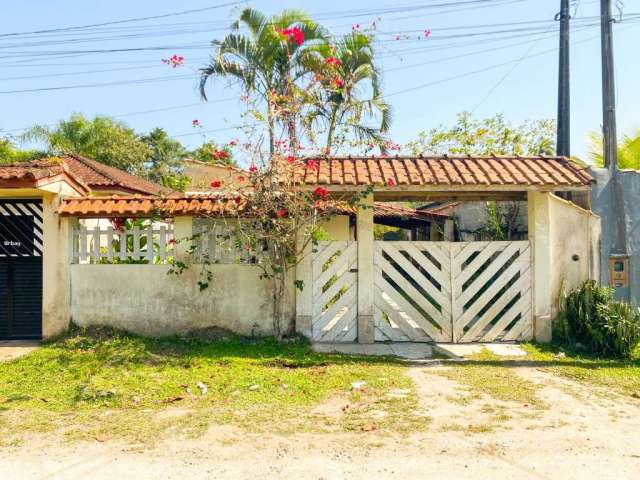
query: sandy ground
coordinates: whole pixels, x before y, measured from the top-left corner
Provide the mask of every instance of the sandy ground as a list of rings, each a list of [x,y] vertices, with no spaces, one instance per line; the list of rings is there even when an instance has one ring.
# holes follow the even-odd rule
[[[0,362],[12,360],[32,352],[38,348],[39,348],[39,342],[28,340],[12,340],[10,341],[0,341]]]
[[[416,383],[421,405],[434,420],[427,432],[406,437],[382,435],[376,432],[353,434],[304,434],[285,436],[254,435],[229,427],[214,427],[198,440],[168,439],[152,451],[139,452],[116,442],[49,445],[27,442],[24,446],[0,449],[0,480],[45,479],[139,480],[144,479],[346,479],[361,480],[394,479],[471,479],[475,480],[524,479],[617,479],[640,479],[640,403],[631,399],[614,398],[531,367],[517,368],[520,375],[540,385],[539,397],[550,406],[543,411],[526,404],[503,403],[481,397],[462,403],[449,401],[452,396],[460,397],[459,385],[438,375],[436,366],[412,366],[409,373]],[[495,421],[496,408],[510,417]]]

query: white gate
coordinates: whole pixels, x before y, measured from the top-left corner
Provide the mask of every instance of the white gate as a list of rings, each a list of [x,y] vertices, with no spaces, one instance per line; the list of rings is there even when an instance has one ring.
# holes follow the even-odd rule
[[[320,242],[312,258],[313,298],[312,327],[312,340],[319,342],[354,342],[357,338],[357,242],[336,241]]]
[[[529,242],[388,242],[378,241],[375,246],[375,340],[380,341],[429,341],[458,342],[528,340],[532,338],[531,285],[531,266]]]

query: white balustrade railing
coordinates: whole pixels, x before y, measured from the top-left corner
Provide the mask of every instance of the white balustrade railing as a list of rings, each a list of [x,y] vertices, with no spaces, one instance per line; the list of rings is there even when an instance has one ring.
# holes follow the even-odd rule
[[[130,229],[117,230],[110,226],[106,227],[96,226],[92,228],[81,227],[74,230],[73,253],[73,262],[82,264],[113,263],[166,263],[172,257],[175,244],[173,228],[165,226],[155,227],[151,225],[147,227],[134,226]]]

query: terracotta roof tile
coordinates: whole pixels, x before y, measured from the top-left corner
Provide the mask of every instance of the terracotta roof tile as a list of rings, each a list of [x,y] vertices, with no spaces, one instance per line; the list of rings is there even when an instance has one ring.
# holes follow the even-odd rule
[[[135,175],[130,174],[124,171],[114,167],[108,166],[94,160],[77,155],[69,155],[61,156],[61,160],[66,165],[73,176],[81,180],[94,190],[105,189],[118,190],[118,189],[135,194],[147,194],[151,195],[166,194],[173,193],[170,189]]]
[[[198,216],[236,216],[247,204],[243,202],[238,206],[233,195],[225,194],[218,195],[202,195],[187,197],[173,197],[161,198],[154,196],[117,197],[99,198],[101,197],[73,198],[64,200],[58,210],[59,214],[66,216],[106,217],[170,217],[183,215]],[[450,218],[450,213],[422,211],[375,201],[374,206],[374,216],[387,218],[396,217],[401,217],[427,220],[437,218]],[[333,204],[342,214],[355,215],[356,208],[344,202],[337,202]]]
[[[312,159],[314,168],[308,168],[310,159],[298,163],[297,179],[304,178],[304,183],[311,185],[370,185],[385,186],[389,188],[407,186],[478,186],[569,187],[587,187],[594,181],[586,169],[564,157],[528,156],[472,156],[468,155],[446,156],[395,157],[341,157]]]

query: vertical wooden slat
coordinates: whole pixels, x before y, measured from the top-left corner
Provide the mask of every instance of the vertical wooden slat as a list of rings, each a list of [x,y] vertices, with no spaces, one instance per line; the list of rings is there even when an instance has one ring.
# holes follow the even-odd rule
[[[127,257],[127,232],[124,228],[119,234],[119,258],[121,261],[125,261]]]
[[[101,231],[99,226],[96,226],[93,230],[93,235],[92,233],[93,241],[93,259],[95,263],[99,262],[101,255],[100,247]]]
[[[79,228],[80,235],[79,240],[79,256],[81,262],[86,262],[87,258],[87,230],[84,225]]]
[[[146,244],[147,251],[146,254],[146,258],[150,264],[153,263],[154,250],[153,247],[153,229],[152,225],[149,225],[146,230],[146,233],[145,231],[147,241]]]
[[[138,226],[134,226],[133,229],[133,250],[132,257],[135,261],[140,259],[140,230]]]
[[[166,249],[167,241],[167,232],[165,226],[161,226],[159,232],[159,241],[158,239],[159,247],[159,254],[160,262],[165,262],[167,255],[167,247]]]
[[[110,225],[107,229],[107,259],[111,262],[113,259],[113,235],[114,231],[112,227]]]

